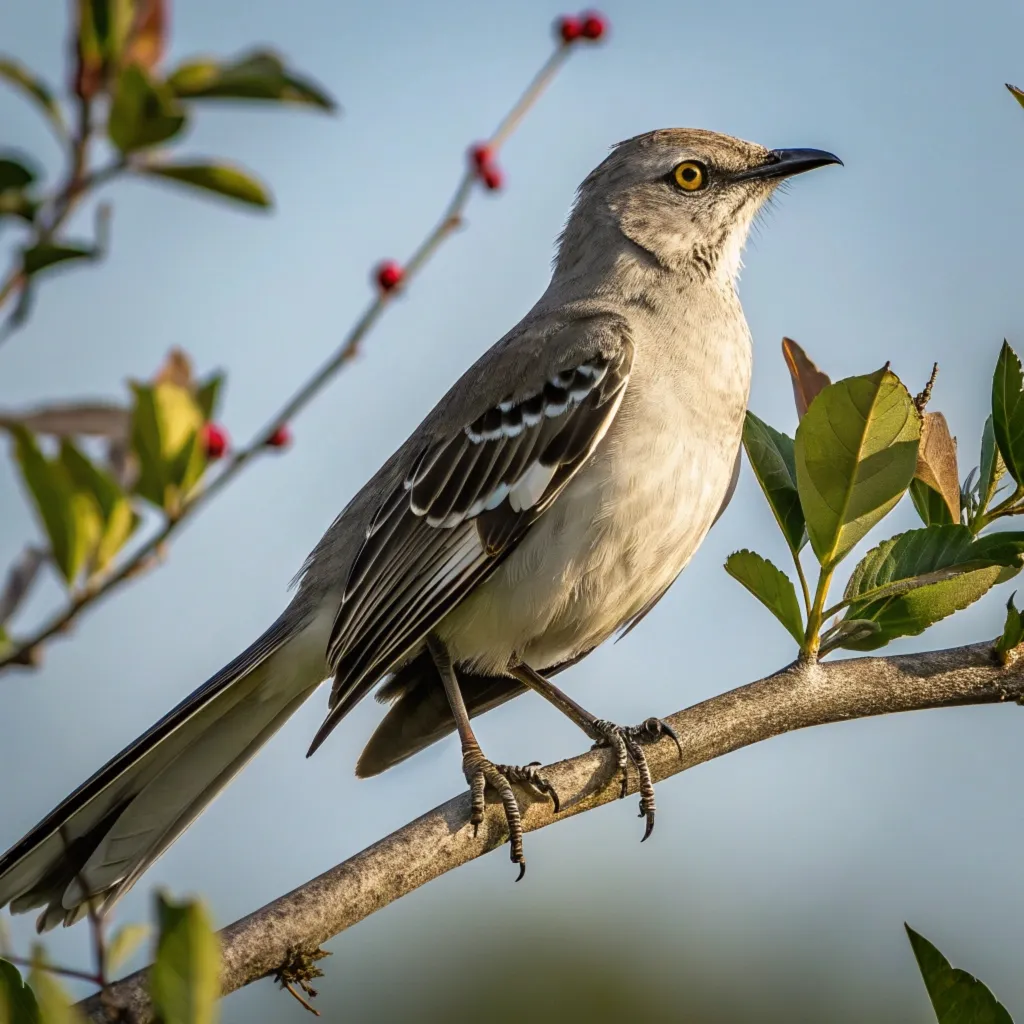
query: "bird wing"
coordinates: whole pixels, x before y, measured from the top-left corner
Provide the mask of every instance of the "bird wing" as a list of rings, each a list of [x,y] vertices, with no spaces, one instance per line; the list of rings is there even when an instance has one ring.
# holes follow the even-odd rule
[[[483,404],[469,391],[480,379],[480,365],[464,377],[443,404],[471,410],[460,427],[439,432],[417,451],[406,474],[381,499],[351,566],[328,648],[328,660],[335,677],[328,715],[309,748],[311,754],[347,712],[367,693],[376,681],[419,644],[440,619],[495,570],[586,461],[608,429],[622,401],[632,365],[634,347],[621,321],[615,318],[615,339],[610,343],[607,325],[590,323],[590,344],[580,344],[580,324],[562,328],[573,337],[545,337],[544,359],[529,345],[511,347],[492,352],[507,386],[506,397]],[[506,371],[516,366],[520,380]]]

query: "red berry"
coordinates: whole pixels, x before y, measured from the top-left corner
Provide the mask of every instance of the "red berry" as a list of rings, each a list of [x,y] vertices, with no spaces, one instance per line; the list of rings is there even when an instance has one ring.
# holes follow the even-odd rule
[[[480,176],[482,182],[487,189],[493,191],[501,190],[504,180],[503,172],[497,165],[492,163],[485,166],[481,169]]]
[[[581,33],[584,38],[595,41],[601,38],[605,33],[607,29],[607,23],[604,17],[596,12],[585,12],[582,16]]]
[[[472,146],[469,151],[469,156],[472,163],[477,171],[481,171],[493,161],[493,154],[491,149],[487,144],[481,143],[477,143]]]
[[[395,289],[402,280],[404,275],[402,267],[396,262],[391,259],[380,263],[376,270],[376,280],[378,285],[383,292],[389,292]]]
[[[291,432],[289,428],[286,424],[280,424],[265,442],[268,447],[275,448],[282,448],[290,445],[292,438]]]
[[[227,433],[224,428],[212,422],[203,425],[202,438],[207,458],[212,461],[218,460],[224,456],[227,450],[229,442]]]
[[[563,16],[556,21],[556,29],[561,39],[564,44],[570,44],[579,38],[583,33],[583,29],[579,18],[568,16]]]

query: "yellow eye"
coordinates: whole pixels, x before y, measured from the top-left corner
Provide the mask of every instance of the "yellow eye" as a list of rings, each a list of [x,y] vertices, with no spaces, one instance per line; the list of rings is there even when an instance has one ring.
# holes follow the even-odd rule
[[[681,189],[692,192],[701,189],[706,184],[707,178],[705,166],[695,161],[686,161],[681,163],[674,169],[673,176],[675,182]]]

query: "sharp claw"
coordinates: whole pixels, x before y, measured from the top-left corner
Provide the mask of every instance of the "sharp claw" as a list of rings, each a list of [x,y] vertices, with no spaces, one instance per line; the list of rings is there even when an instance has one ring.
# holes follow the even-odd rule
[[[516,883],[522,880],[525,875],[526,869],[526,862],[524,858],[519,864],[519,872],[517,878],[515,879]]]
[[[647,821],[645,832],[641,841],[643,843],[649,838],[653,831],[655,821],[653,809],[641,813],[646,813]]]

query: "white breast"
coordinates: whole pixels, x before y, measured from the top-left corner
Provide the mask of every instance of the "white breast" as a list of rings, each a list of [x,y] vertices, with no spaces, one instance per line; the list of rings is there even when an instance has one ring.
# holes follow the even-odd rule
[[[602,643],[672,583],[701,543],[726,497],[739,444],[750,379],[750,346],[744,329],[724,345],[721,336],[659,358],[656,346],[646,360],[641,345],[621,410],[595,455],[492,577],[443,620],[438,631],[457,661],[487,672],[500,671],[515,656],[540,669],[559,663]]]

